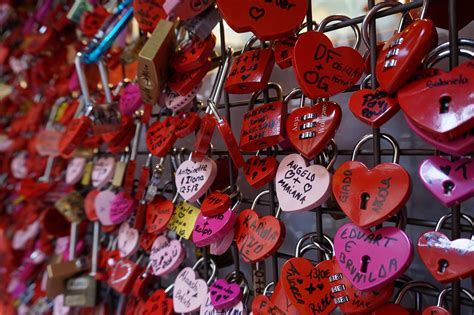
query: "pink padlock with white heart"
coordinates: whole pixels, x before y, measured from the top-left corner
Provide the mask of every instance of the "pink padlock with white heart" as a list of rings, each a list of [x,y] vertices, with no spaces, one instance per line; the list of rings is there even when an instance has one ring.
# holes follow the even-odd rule
[[[446,206],[449,207],[462,202],[474,196],[474,163],[472,158],[463,158],[453,162],[441,157],[430,157],[422,163],[419,170],[419,174],[425,187]]]
[[[111,220],[111,214],[110,216],[112,202],[115,200],[116,195],[113,191],[109,190],[105,190],[98,193],[94,201],[94,204],[96,211],[97,216],[101,224],[107,226],[113,225],[113,222]]]
[[[141,97],[139,85],[135,83],[131,83],[126,85],[120,97],[119,104],[119,109],[121,113],[126,116],[132,116],[143,104]]]
[[[373,231],[367,229],[361,228],[351,222],[340,227],[335,236],[334,242],[336,259],[345,277],[347,277],[357,289],[364,291],[379,288],[384,285],[392,282],[402,274],[410,265],[413,258],[413,246],[408,236],[401,230],[395,227],[386,227]]]
[[[74,185],[80,181],[84,173],[86,163],[86,159],[81,157],[75,157],[69,161],[66,171],[65,182],[70,185]]]
[[[179,165],[175,175],[175,182],[179,193],[184,200],[191,202],[193,202],[200,198],[211,186],[217,174],[217,166],[214,160],[206,157],[201,161],[197,162],[190,160],[185,161]]]
[[[136,204],[135,199],[123,192],[119,192],[115,197],[110,206],[110,221],[114,224],[119,224],[125,221],[131,215],[135,208]]]
[[[140,247],[140,235],[138,231],[130,226],[127,221],[121,224],[118,233],[117,249],[118,247],[120,257],[124,258],[132,255],[136,253]]]
[[[227,234],[222,237],[222,238],[211,244],[210,245],[210,251],[211,255],[222,255],[229,249],[232,244],[234,237],[235,233],[235,229],[231,228]]]
[[[221,310],[232,307],[236,305],[241,301],[242,297],[242,291],[239,285],[235,283],[229,283],[224,279],[217,279],[210,288],[211,303],[217,310]]]
[[[207,284],[204,280],[196,278],[196,273],[191,267],[186,267],[180,271],[175,280],[173,291],[173,305],[175,313],[191,313],[197,311],[205,303],[208,293],[208,288]]]
[[[152,273],[157,276],[163,276],[168,274],[172,272],[178,268],[183,261],[185,257],[185,251],[180,241],[176,240],[169,240],[166,236],[162,235],[156,238],[152,246],[151,251],[150,257],[151,269]]]
[[[330,174],[325,167],[318,165],[313,165],[307,166],[305,159],[298,154],[290,154],[283,159],[279,165],[277,171],[275,183],[276,191],[279,203],[283,211],[292,212],[310,210],[319,206],[329,198],[331,190],[331,178]]]
[[[93,187],[100,189],[104,187],[113,177],[114,172],[115,168],[115,159],[112,157],[100,157],[94,164],[91,177]]]
[[[200,88],[202,84],[200,82],[196,87],[192,89],[189,93],[183,96],[175,92],[168,87],[163,94],[163,101],[166,107],[174,112],[177,112],[183,110],[187,110],[192,104],[192,102]]]
[[[201,247],[207,246],[223,237],[234,227],[236,221],[237,215],[231,210],[233,209],[229,209],[222,214],[211,217],[205,217],[201,212],[198,216],[194,228],[192,235],[192,239],[196,246]]]

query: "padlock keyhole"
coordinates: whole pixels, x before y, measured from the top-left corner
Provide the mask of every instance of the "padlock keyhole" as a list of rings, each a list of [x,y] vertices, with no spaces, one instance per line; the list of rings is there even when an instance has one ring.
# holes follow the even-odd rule
[[[443,273],[444,273],[449,265],[449,262],[447,261],[448,260],[442,259],[438,261],[438,272]]]
[[[364,255],[361,260],[362,262],[360,272],[362,273],[366,273],[368,269],[368,264],[369,264],[371,259],[370,256],[366,255]]]
[[[362,193],[361,196],[360,209],[365,210],[367,209],[367,204],[370,199],[370,195],[369,194],[365,192],[366,193]]]
[[[453,190],[455,186],[455,184],[451,181],[446,181],[443,183],[444,193],[446,195],[450,194]]]
[[[439,100],[440,104],[440,114],[448,113],[449,111],[449,105],[451,101],[452,100],[450,96],[444,95],[446,96],[442,96]]]

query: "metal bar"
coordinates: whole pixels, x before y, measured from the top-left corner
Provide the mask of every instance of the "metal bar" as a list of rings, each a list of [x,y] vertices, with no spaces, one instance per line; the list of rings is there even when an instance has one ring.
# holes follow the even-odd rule
[[[402,149],[399,151],[402,156],[432,156],[436,149]],[[347,149],[338,150],[338,156],[351,156],[353,151]],[[358,155],[361,156],[373,156],[373,150],[361,150]],[[383,156],[393,156],[393,150],[381,150],[380,153]],[[216,155],[224,155],[228,154],[228,151],[218,150],[213,152]],[[284,156],[295,152],[285,151],[279,151],[277,155],[280,156]],[[256,154],[252,152],[242,152],[242,155],[251,156]],[[144,155],[149,153],[147,152],[141,152],[139,153]]]

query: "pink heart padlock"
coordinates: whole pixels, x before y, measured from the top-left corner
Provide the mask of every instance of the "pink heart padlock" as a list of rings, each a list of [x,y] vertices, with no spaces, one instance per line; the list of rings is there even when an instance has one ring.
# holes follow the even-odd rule
[[[208,287],[206,282],[201,279],[196,279],[196,273],[191,267],[186,267],[180,271],[175,280],[173,291],[173,305],[175,313],[191,313],[196,311],[205,303],[208,292]]]
[[[205,217],[202,212],[198,215],[192,235],[192,239],[196,246],[201,247],[207,246],[223,237],[225,235],[226,235],[235,224],[237,216],[232,210],[233,209],[229,209],[221,214],[211,217]]]
[[[285,157],[280,163],[277,171],[275,183],[278,200],[282,210],[290,212],[310,210],[317,207],[326,201],[330,195],[331,181],[331,176],[325,167],[318,165],[307,166],[303,157],[298,154],[292,154]]]
[[[211,298],[210,293],[207,297],[206,302],[201,306],[200,311],[200,315],[218,315],[223,314],[242,315],[246,315],[247,313],[246,309],[241,301],[232,307],[220,310],[217,310],[213,305],[211,301]]]
[[[453,162],[441,157],[430,157],[422,163],[419,169],[419,174],[426,188],[447,207],[450,207],[456,204],[458,204],[474,196],[474,163],[472,158],[465,158],[457,160]]]
[[[13,249],[16,250],[23,250],[28,242],[36,238],[40,232],[41,225],[39,220],[36,220],[30,224],[24,229],[20,229],[15,231],[11,244]]]
[[[232,307],[238,304],[242,298],[242,293],[241,289],[239,285],[235,283],[229,283],[224,279],[217,279],[210,288],[211,303],[217,310],[221,310]]]
[[[222,255],[229,249],[233,241],[235,233],[235,229],[231,228],[228,233],[219,240],[211,244],[210,245],[210,251],[211,255],[218,255],[216,256]]]
[[[150,258],[151,266],[152,273],[157,276],[163,276],[168,274],[176,270],[183,261],[185,257],[185,251],[180,241],[176,240],[169,240],[166,236],[162,235],[156,238],[152,245]]]
[[[113,191],[109,190],[105,190],[98,193],[94,201],[94,205],[96,210],[96,214],[99,220],[102,225],[107,226],[113,225],[113,222],[111,221],[110,210],[112,203],[117,195]]]
[[[23,154],[22,154],[15,156],[11,161],[11,170],[12,174],[15,179],[23,179],[27,177],[28,173],[28,171],[26,163],[26,156]]]
[[[120,227],[118,233],[118,238],[117,245],[119,252],[120,257],[124,258],[132,255],[136,253],[140,246],[140,236],[138,230],[131,228],[128,222],[123,222]]]
[[[75,157],[69,161],[66,171],[65,182],[70,185],[74,185],[80,181],[84,173],[84,171],[86,163],[86,159],[81,157]]]
[[[119,109],[121,113],[126,116],[132,116],[135,112],[137,110],[141,107],[143,103],[141,97],[139,85],[135,83],[131,83],[126,85],[123,91],[119,101]]]
[[[196,87],[192,89],[189,93],[183,96],[175,92],[168,87],[163,94],[163,101],[166,107],[174,112],[177,112],[182,110],[186,110],[191,104],[202,84],[200,82]]]
[[[131,215],[135,208],[136,202],[135,204],[135,199],[128,195],[124,192],[119,192],[115,197],[110,206],[110,221],[114,224],[119,224],[123,222]]]
[[[112,157],[100,157],[94,164],[91,177],[93,187],[100,189],[104,187],[112,178],[114,173],[115,165],[115,159]]]
[[[211,186],[217,174],[217,166],[214,160],[206,157],[198,162],[188,160],[179,165],[175,175],[175,182],[179,193],[183,199],[190,202],[194,202],[204,194]]]
[[[358,289],[364,291],[378,288],[388,283],[392,282],[404,272],[409,266],[413,258],[413,246],[408,236],[401,230],[395,227],[386,227],[373,231],[367,229],[361,228],[354,224],[348,223],[339,228],[335,236],[334,242],[336,259],[343,273],[352,283]]]

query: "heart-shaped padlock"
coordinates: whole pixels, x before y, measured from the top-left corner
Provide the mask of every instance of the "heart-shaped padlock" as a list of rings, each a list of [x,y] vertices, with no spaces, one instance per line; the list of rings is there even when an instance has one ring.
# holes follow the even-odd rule
[[[360,78],[364,71],[364,61],[361,55],[356,50],[360,44],[358,40],[354,47],[341,47],[335,48],[328,37],[323,33],[325,26],[330,22],[336,20],[348,20],[348,17],[340,16],[330,16],[319,23],[318,31],[312,31],[301,34],[298,39],[294,48],[293,57],[293,67],[299,85],[307,97],[313,99],[329,97],[345,90],[353,86]],[[355,28],[357,35],[359,28]]]
[[[169,116],[162,121],[158,120],[150,126],[147,131],[146,138],[146,144],[149,151],[155,156],[162,157],[166,155],[173,145],[176,139],[175,133],[176,125],[176,118]]]
[[[92,182],[92,186],[98,189],[103,187],[111,181],[114,174],[115,168],[115,161],[114,157],[102,157],[95,161],[93,166],[91,178]]]
[[[132,116],[135,112],[137,110],[141,107],[143,103],[141,97],[139,85],[136,83],[131,83],[126,85],[120,97],[119,104],[119,108],[122,115],[127,116]]]
[[[263,40],[271,40],[285,37],[294,33],[298,28],[302,22],[305,16],[307,8],[307,2],[302,0],[295,0],[284,2],[272,2],[256,3],[250,0],[245,0],[237,2],[230,0],[217,0],[217,4],[220,12],[230,27],[238,33],[251,31],[259,38]]]
[[[201,83],[198,83],[190,92],[184,95],[181,95],[167,87],[164,92],[161,96],[163,100],[163,102],[166,107],[174,112],[187,111],[195,98],[197,93],[201,87]]]
[[[159,289],[152,294],[147,300],[145,305],[143,309],[143,314],[152,314],[169,315],[173,315],[173,299],[169,297],[163,289]]]
[[[449,214],[442,217],[438,223],[434,231],[427,232],[421,235],[418,240],[417,249],[422,261],[436,280],[443,283],[447,283],[470,276],[474,271],[473,265],[474,259],[474,239],[461,238],[452,241],[444,234],[439,232],[444,222],[453,215]],[[472,218],[465,214],[461,215],[470,225],[474,227]]]
[[[146,212],[146,229],[147,233],[154,234],[156,235],[165,231],[167,227],[168,222],[170,221],[174,211],[174,206],[172,201],[167,199],[163,195],[159,195],[154,198],[154,200],[147,205]]]
[[[174,12],[178,16],[183,20],[187,20],[191,19],[205,11],[209,6],[214,4],[214,1],[210,0],[181,0],[177,5]]]
[[[410,195],[411,187],[410,176],[403,167],[397,164],[399,156],[399,148],[397,142],[390,136],[382,133],[381,137],[389,142],[394,149],[394,159],[392,163],[382,163],[370,170],[362,163],[355,160],[362,145],[374,136],[366,134],[356,146],[352,157],[352,161],[345,162],[338,168],[334,174],[332,184],[332,190],[339,205],[346,215],[355,223],[361,227],[366,228],[379,224],[395,214],[407,201]]]
[[[235,234],[235,228],[231,228],[222,238],[216,242],[215,242],[210,245],[210,251],[211,255],[220,256],[220,255],[224,255],[228,249],[229,249],[233,242]]]
[[[395,227],[385,227],[372,232],[371,230],[361,228],[354,224],[348,223],[339,228],[334,238],[335,256],[344,276],[348,278],[356,288],[363,291],[366,290],[376,289],[391,283],[409,267],[413,257],[413,250],[411,241],[403,231]]]
[[[322,151],[334,136],[340,124],[342,117],[342,112],[338,104],[334,102],[320,102],[313,106],[307,106],[301,107],[293,111],[288,117],[286,123],[286,130],[288,139],[296,150],[306,158],[310,160]],[[298,89],[294,89],[285,99],[287,103],[302,91]],[[304,95],[301,104],[303,104]]]
[[[252,314],[257,315],[285,315],[287,314],[283,311],[277,306],[266,296],[262,294],[258,294],[253,300],[252,305]]]
[[[176,128],[175,133],[178,138],[183,138],[187,136],[195,131],[199,128],[201,121],[201,119],[197,113],[193,112],[181,112],[178,116],[178,121],[176,125]]]
[[[188,160],[179,165],[175,175],[175,181],[179,194],[186,200],[190,202],[194,202],[206,192],[212,184],[216,176],[217,170],[216,162],[209,158],[205,158],[199,162]]]
[[[131,228],[127,221],[121,224],[118,233],[118,238],[117,247],[122,258],[131,256],[137,252],[139,248],[140,244],[140,239],[139,241],[140,236],[138,230]]]
[[[205,303],[201,306],[199,315],[211,315],[226,314],[230,314],[247,315],[246,307],[245,307],[243,302],[241,301],[237,301],[238,303],[231,307],[220,309],[215,308],[212,302],[211,295],[211,293],[209,293]]]
[[[108,280],[108,284],[115,290],[123,294],[129,294],[131,291],[136,278],[143,272],[143,268],[134,262],[128,259],[121,259],[115,263],[111,274]]]
[[[259,188],[267,184],[274,179],[277,171],[278,166],[278,162],[274,156],[267,156],[262,158],[257,154],[246,161],[244,167],[244,174],[245,178],[249,184],[254,188]],[[276,155],[279,148],[274,147],[273,153]]]
[[[200,161],[206,156],[210,146],[211,141],[217,122],[213,114],[205,113],[201,119],[200,126],[197,133],[195,143],[194,149],[192,155],[192,159],[195,161]]]
[[[419,169],[419,174],[425,187],[439,200],[447,207],[449,207],[462,202],[474,196],[474,163],[471,158],[463,158],[453,162],[441,157],[430,157],[422,163]]]
[[[157,276],[163,276],[168,274],[176,270],[183,261],[185,257],[185,251],[180,241],[176,240],[168,240],[167,236],[162,235],[156,238],[151,248],[150,259],[152,273]]]
[[[177,71],[173,74],[168,82],[168,86],[171,90],[176,92],[182,96],[186,96],[186,100],[187,99],[191,98],[192,94],[197,92],[196,88],[202,81],[205,76],[211,68],[211,63],[209,58],[204,65],[196,69],[185,72],[177,72]]]
[[[75,157],[69,161],[66,171],[65,180],[66,183],[70,185],[74,185],[80,181],[84,173],[85,168],[86,164],[86,159],[81,157]]]
[[[430,306],[423,310],[423,311],[422,315],[451,315],[451,313],[445,308],[442,305],[446,303],[445,299],[447,294],[451,292],[453,288],[447,288],[443,290],[442,290],[438,297],[438,302],[436,306]],[[462,293],[468,297],[471,301],[474,301],[474,296],[469,290],[462,288],[461,289],[461,293]]]
[[[211,298],[211,302],[215,309],[222,310],[236,306],[241,300],[243,295],[240,286],[236,283],[230,283],[225,279],[218,279],[213,283],[209,289],[210,296]]]
[[[225,236],[234,225],[236,221],[237,217],[232,208],[228,208],[228,210],[221,214],[215,216],[209,217],[205,217],[201,212],[198,216],[194,228],[192,236],[193,241],[197,247],[205,247],[218,240]]]
[[[167,15],[162,5],[163,5],[165,1],[159,0],[137,0],[133,2],[133,12],[136,19],[140,28],[144,32],[152,33],[155,28],[157,24],[161,19],[166,19]]]
[[[216,42],[216,38],[214,34],[211,34],[210,36],[203,40],[196,36],[191,37],[188,41],[183,44],[175,54],[172,59],[171,62],[172,67],[177,71],[182,72],[190,71],[198,68],[204,65],[211,56],[215,46]]]
[[[205,197],[201,205],[201,214],[205,217],[210,217],[225,213],[229,209],[231,205],[231,197],[223,191],[224,192],[218,191],[214,191]]]

